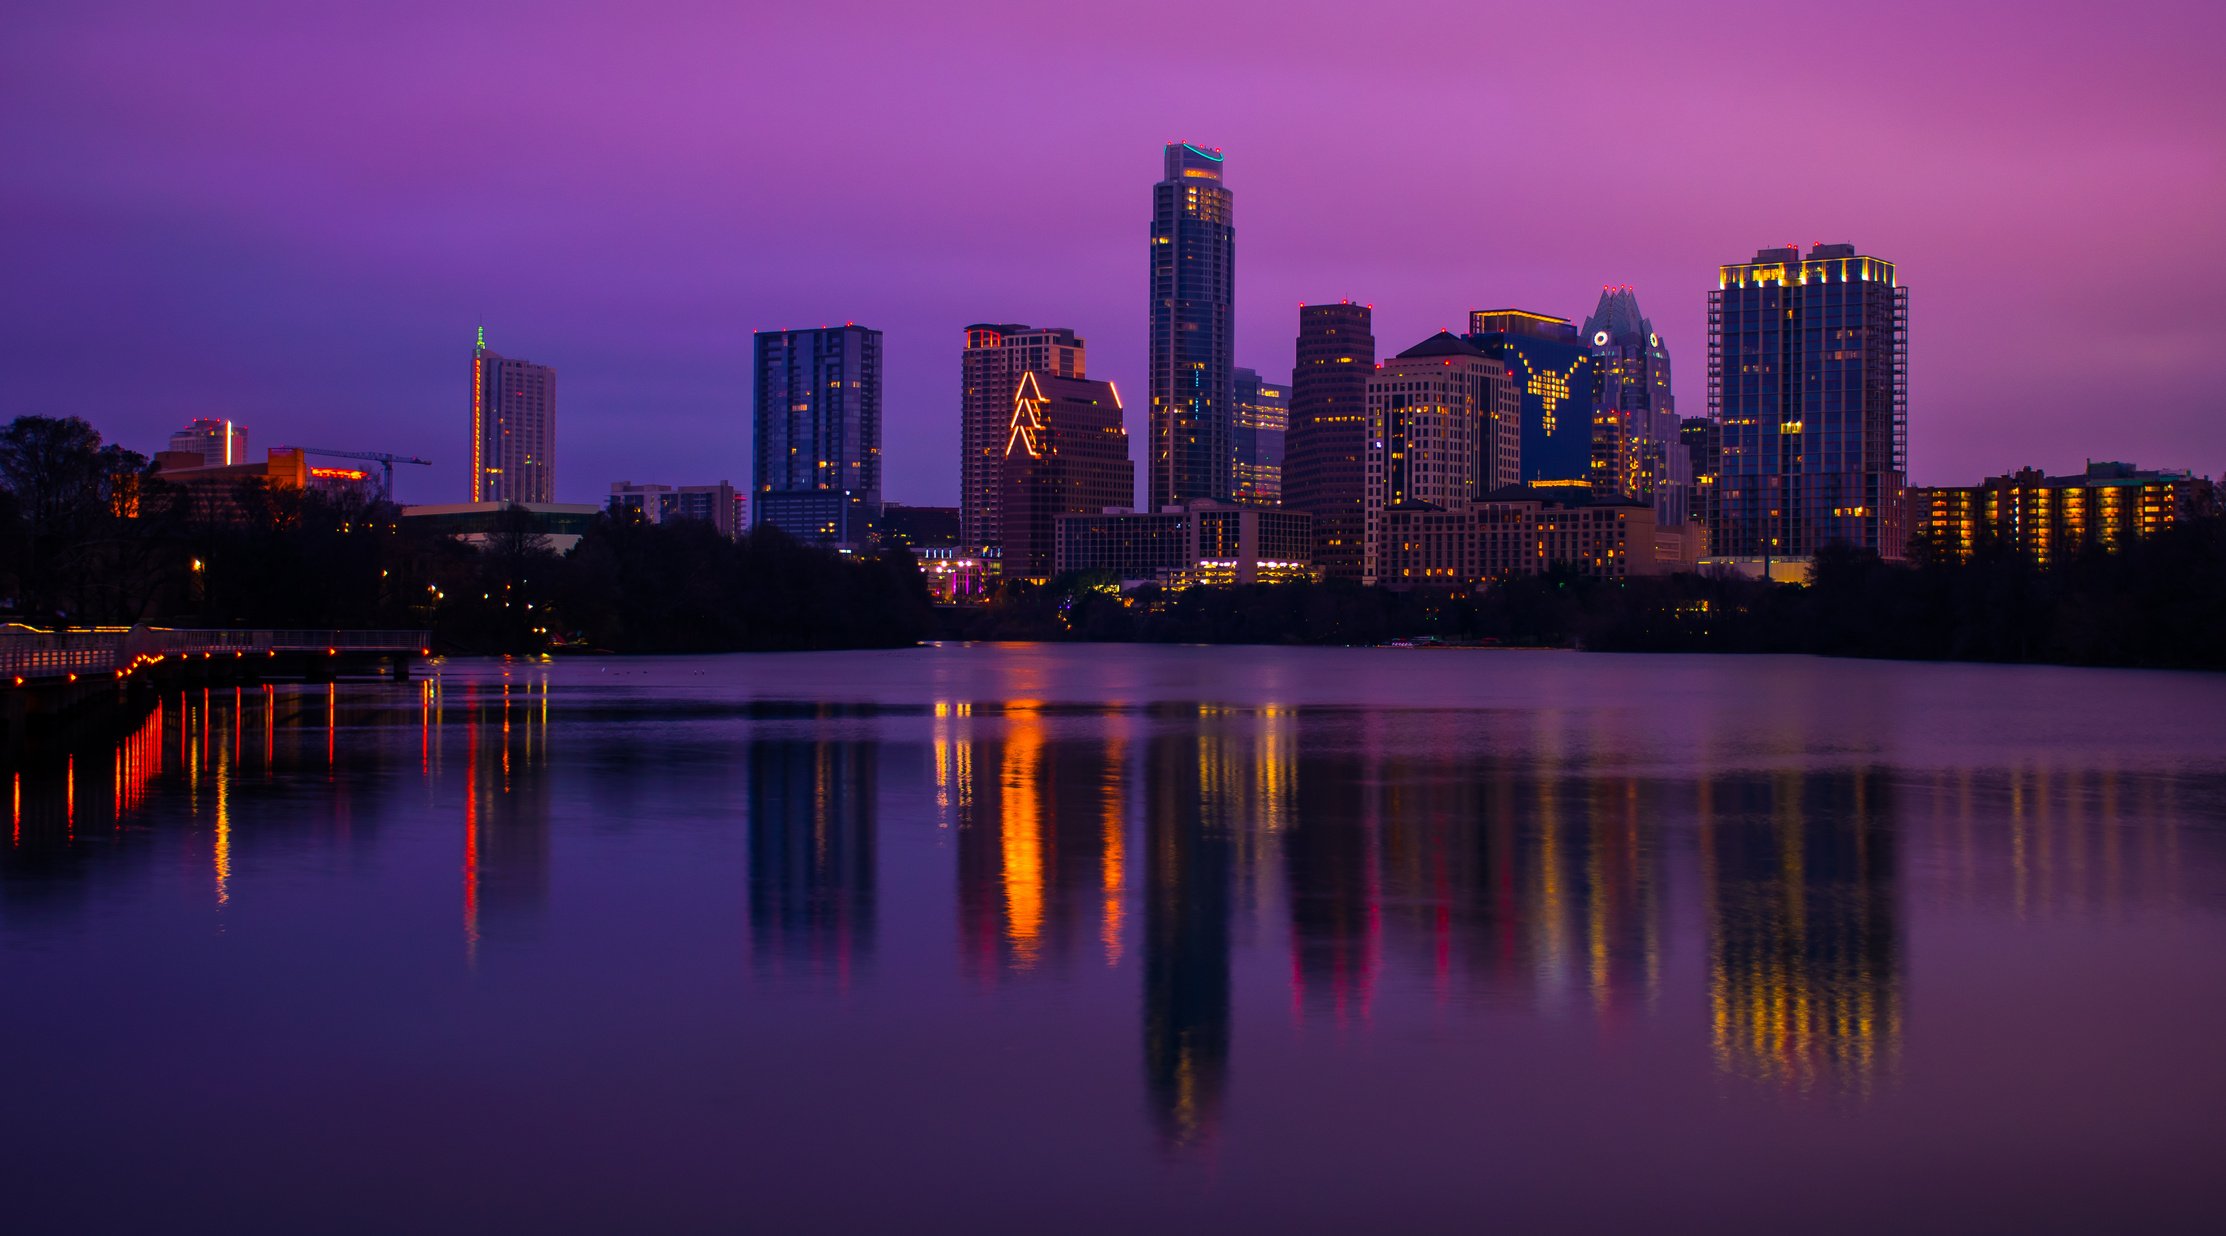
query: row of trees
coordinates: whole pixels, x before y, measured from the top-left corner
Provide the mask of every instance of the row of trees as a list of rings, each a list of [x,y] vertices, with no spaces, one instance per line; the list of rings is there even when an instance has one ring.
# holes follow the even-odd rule
[[[141,456],[106,443],[82,420],[22,417],[0,429],[0,608],[31,621],[236,626],[426,627],[446,650],[528,652],[563,643],[632,653],[896,646],[928,637],[1118,641],[1369,644],[1413,637],[1626,650],[1777,651],[1867,656],[2226,668],[2226,519],[2192,519],[2112,554],[2094,550],[2046,570],[2001,547],[1962,561],[1920,550],[1908,565],[1845,549],[1820,554],[1810,586],[1688,575],[1609,581],[1553,574],[1502,582],[1479,593],[1375,590],[1341,583],[1129,592],[1102,578],[1068,577],[1045,587],[1009,584],[988,607],[935,615],[915,564],[903,549],[853,558],[800,544],[770,529],[730,542],[702,523],[647,526],[601,519],[566,556],[550,553],[522,514],[480,547],[414,528],[389,505],[249,484],[217,496],[166,483]]]
[[[2115,553],[2094,550],[2046,570],[2005,548],[1988,549],[1963,562],[1921,548],[1912,563],[1886,563],[1871,553],[1840,548],[1819,555],[1809,586],[1690,574],[1611,581],[1554,573],[1497,583],[1480,593],[1376,589],[1338,583],[1120,592],[1103,578],[1074,575],[1044,587],[1010,586],[957,633],[972,637],[1113,641],[1365,644],[1415,637],[1631,651],[1796,652],[1860,656],[2226,669],[2226,520],[2213,517],[2185,522]]]
[[[907,645],[927,634],[930,601],[908,554],[850,558],[800,544],[770,529],[731,542],[705,525],[641,526],[601,519],[567,555],[552,554],[521,511],[481,547],[415,528],[389,504],[248,483],[215,495],[166,482],[141,456],[106,443],[82,420],[22,416],[0,429],[0,609],[33,623],[429,628],[440,646],[453,651],[533,652],[560,642],[634,653]]]

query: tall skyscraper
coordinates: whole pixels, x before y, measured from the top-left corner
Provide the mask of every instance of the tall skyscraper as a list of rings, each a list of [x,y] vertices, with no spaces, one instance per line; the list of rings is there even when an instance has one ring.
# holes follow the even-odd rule
[[[1070,329],[982,323],[967,327],[962,360],[960,507],[960,545],[973,549],[1001,544],[999,514],[1003,491],[1002,469],[1019,377],[1029,371],[1075,380],[1086,377],[1085,342]]]
[[[1575,325],[1566,319],[1517,309],[1472,310],[1467,341],[1505,366],[1520,395],[1522,483],[1589,483],[1591,465],[1590,356]]]
[[[762,331],[755,333],[755,396],[752,527],[772,525],[802,540],[850,548],[865,545],[881,512],[882,333],[853,325],[810,330]]]
[[[1001,522],[1003,572],[1009,578],[1049,579],[1054,569],[1058,516],[1066,514],[1096,514],[1110,507],[1126,507],[1133,502],[1134,474],[1120,401],[1112,384],[1028,371],[1020,376],[1009,424],[1002,480],[1004,489]]]
[[[192,453],[201,456],[204,466],[229,466],[249,462],[246,451],[248,430],[228,419],[196,418],[170,437],[167,450],[174,453]]]
[[[501,356],[488,348],[483,327],[478,332],[472,362],[470,501],[545,503],[555,502],[556,371],[550,367]]]
[[[1255,370],[1237,367],[1234,372],[1235,433],[1232,478],[1234,499],[1242,504],[1275,505],[1281,502],[1283,464],[1286,450],[1289,415],[1289,388],[1285,384],[1263,380]]]
[[[1386,508],[1420,506],[1457,510],[1508,486],[1520,486],[1520,397],[1503,364],[1450,332],[1442,332],[1381,365],[1367,383],[1368,432],[1364,583],[1380,579],[1381,523]]]
[[[1668,352],[1650,321],[1642,315],[1631,287],[1605,287],[1594,313],[1585,320],[1581,333],[1590,348],[1592,445],[1591,486],[1600,497],[1639,500],[1654,505],[1658,525],[1675,525],[1689,521],[1692,474],[1689,455],[1680,441],[1681,423],[1675,411]]]
[[[1752,261],[1721,266],[1718,289],[1709,294],[1709,415],[1722,429],[1717,526],[1710,529],[1713,554],[1734,557],[1807,557],[1828,543],[1843,542],[1895,559],[1904,556],[1907,453],[1907,294],[1891,262],[1858,253],[1852,244],[1817,244],[1804,259],[1794,247],[1763,249]]]
[[[1357,579],[1362,575],[1365,522],[1368,381],[1376,363],[1371,307],[1345,302],[1301,306],[1283,479],[1283,505],[1313,516],[1314,560],[1327,577]]]
[[[1150,442],[1148,501],[1152,509],[1196,498],[1226,500],[1232,495],[1233,381],[1232,344],[1234,257],[1233,194],[1223,183],[1223,154],[1187,143],[1172,143],[1164,148],[1164,178],[1154,186],[1150,265]]]

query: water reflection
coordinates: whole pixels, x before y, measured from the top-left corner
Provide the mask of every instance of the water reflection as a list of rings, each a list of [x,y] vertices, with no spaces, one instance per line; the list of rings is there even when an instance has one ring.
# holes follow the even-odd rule
[[[750,952],[762,970],[828,975],[847,985],[857,968],[871,959],[876,942],[876,748],[863,742],[783,737],[754,742],[749,747],[748,887]]]
[[[624,782],[628,811],[682,791],[642,781],[634,752],[746,773],[740,820],[712,801],[676,805],[713,822],[702,835],[658,836],[673,867],[726,861],[708,839],[727,829],[741,851],[729,885],[747,941],[713,940],[708,951],[797,1002],[882,981],[871,964],[921,940],[950,962],[966,994],[1024,1000],[1050,990],[1119,993],[1121,1056],[1156,1146],[1189,1153],[1227,1139],[1244,1102],[1231,1065],[1271,1028],[1347,1051],[1396,1013],[1473,1026],[1507,1013],[1658,1035],[1729,1092],[1864,1103],[1901,1086],[1905,1043],[1926,1033],[1907,996],[1913,910],[1926,906],[1997,915],[2024,927],[2222,897],[2216,833],[2187,827],[2217,815],[2217,777],[2143,774],[2062,751],[2007,767],[1893,768],[1868,751],[1789,766],[1638,767],[1561,720],[1538,722],[1546,748],[1507,741],[1509,721],[1476,712],[1155,703],[1065,708],[1030,699],[944,700],[919,711],[796,706],[708,709],[644,736],[639,702],[552,692],[548,674],[525,671],[398,686],[277,686],[184,692],[169,697],[113,745],[10,771],[11,825],[0,867],[0,923],[18,928],[82,916],[98,883],[184,866],[200,902],[231,930],[269,872],[327,853],[413,856],[412,838],[434,838],[438,862],[398,868],[440,895],[451,967],[458,935],[469,967],[497,937],[536,947],[581,824],[566,813]],[[968,1017],[987,1007],[938,990],[932,966],[909,982]]]
[[[1868,1095],[1882,1075],[1890,1079],[1898,1069],[1903,1023],[1897,840],[1891,826],[1891,785],[1874,770],[1705,783],[1700,829],[1707,919],[1711,1040],[1719,1067],[1738,1076],[1804,1091],[1820,1088]]]

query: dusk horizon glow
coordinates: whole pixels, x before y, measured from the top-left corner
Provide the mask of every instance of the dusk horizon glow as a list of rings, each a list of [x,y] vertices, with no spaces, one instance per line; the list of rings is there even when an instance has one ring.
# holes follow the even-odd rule
[[[2205,276],[2226,267],[2226,89],[2208,62],[2226,27],[2216,5],[1870,6],[1857,18],[1754,4],[1685,11],[1606,2],[1583,12],[1432,4],[1360,30],[1352,10],[1244,4],[1081,7],[819,5],[809,12],[666,3],[615,16],[594,5],[388,6],[375,11],[92,3],[13,15],[0,54],[7,281],[0,416],[82,416],[122,445],[150,454],[192,416],[230,417],[251,429],[250,448],[309,444],[425,455],[439,466],[398,477],[407,502],[462,500],[471,340],[559,371],[558,499],[600,503],[612,482],[749,482],[751,331],[857,322],[886,335],[885,497],[910,504],[955,502],[961,332],[973,321],[1071,327],[1089,342],[1088,375],[1120,387],[1133,440],[1144,440],[1146,224],[1163,143],[1185,139],[1224,151],[1236,206],[1236,363],[1287,380],[1301,301],[1371,302],[1382,356],[1499,306],[1583,319],[1605,285],[1631,285],[1671,351],[1680,413],[1706,410],[1705,301],[1719,267],[1779,244],[1845,243],[1896,263],[1911,294],[1911,485],[1965,484],[2028,464],[2061,473],[2098,458],[2218,475],[2226,460],[2209,373],[2226,317]]]

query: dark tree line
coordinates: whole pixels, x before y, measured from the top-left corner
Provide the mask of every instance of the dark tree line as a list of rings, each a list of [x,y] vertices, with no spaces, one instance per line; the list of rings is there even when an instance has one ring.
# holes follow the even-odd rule
[[[927,633],[929,601],[909,555],[846,557],[765,530],[731,543],[704,524],[641,526],[600,519],[568,555],[553,554],[520,511],[478,547],[413,526],[391,504],[247,483],[216,493],[165,482],[144,457],[106,443],[82,420],[23,416],[0,428],[0,611],[31,624],[149,624],[238,627],[426,628],[444,651],[536,652],[562,643],[630,653],[903,645]]]
[[[1808,586],[1689,574],[1611,581],[1554,573],[1499,582],[1478,593],[1365,588],[1347,583],[1198,588],[1176,592],[1147,587],[1124,596],[1106,578],[1067,576],[1044,588],[1010,584],[988,608],[955,624],[949,633],[973,638],[1226,643],[1370,644],[1405,638],[1636,651],[1794,652],[1852,656],[2226,669],[2226,519],[2207,517],[2182,523],[2113,554],[2096,549],[2044,570],[2004,547],[1991,547],[1960,563],[1920,546],[1911,563],[1888,563],[1867,552],[1834,547],[1819,555]]]

